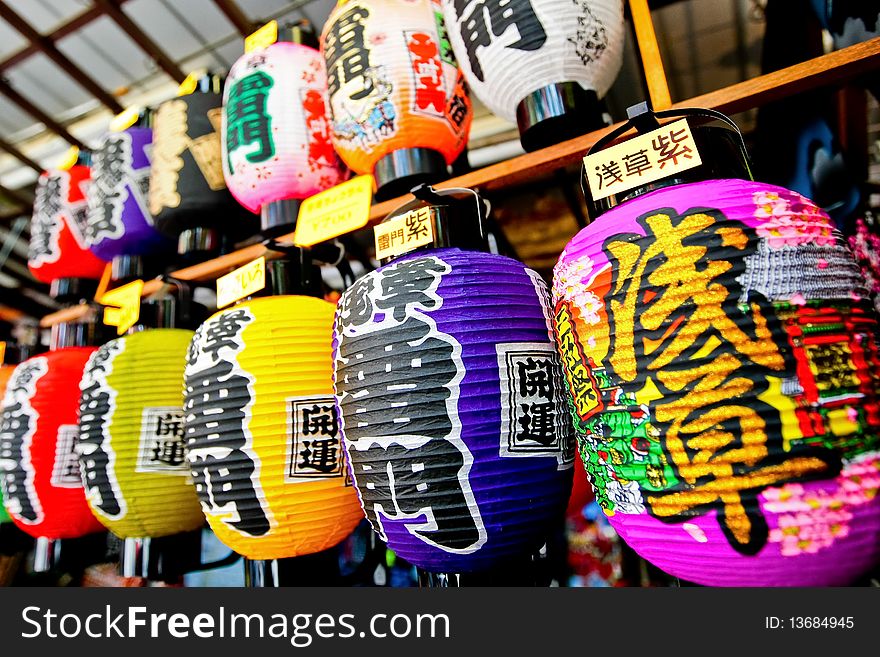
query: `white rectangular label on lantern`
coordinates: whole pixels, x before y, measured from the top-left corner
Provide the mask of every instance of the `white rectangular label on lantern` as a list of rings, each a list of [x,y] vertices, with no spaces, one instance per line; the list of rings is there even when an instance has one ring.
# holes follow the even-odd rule
[[[568,411],[563,393],[564,386],[556,362],[556,352],[551,343],[504,343],[495,345],[499,372],[501,407],[501,437],[499,447],[499,457],[526,457],[538,455],[556,456],[560,469],[572,466],[573,450],[569,449],[573,437],[570,433]]]
[[[161,473],[179,475],[190,475],[190,468],[185,457],[184,428],[184,412],[181,407],[145,407],[142,413],[140,443],[136,466],[136,473]]]
[[[66,488],[82,488],[82,481],[79,460],[76,445],[79,434],[79,425],[75,424],[59,425],[57,434],[55,460],[50,480],[51,486]]]
[[[432,244],[434,240],[434,225],[432,219],[432,209],[428,207],[422,207],[378,225],[374,229],[376,259],[381,261],[386,258],[398,256],[411,251],[419,247]]]
[[[701,158],[686,119],[680,119],[652,131],[585,157],[584,162],[585,172],[593,199],[600,200],[701,165]]]
[[[292,397],[287,399],[287,418],[288,440],[286,457],[285,482],[293,482],[317,478],[341,477],[347,475],[340,437],[337,410],[334,396],[318,396],[314,397]]]
[[[222,308],[238,300],[262,290],[265,286],[265,257],[261,257],[217,279],[217,309]]]

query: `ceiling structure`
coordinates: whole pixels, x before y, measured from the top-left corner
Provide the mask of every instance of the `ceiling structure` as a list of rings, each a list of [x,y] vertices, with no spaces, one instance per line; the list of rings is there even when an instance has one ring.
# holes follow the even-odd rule
[[[56,166],[71,144],[86,149],[97,144],[114,114],[131,105],[152,106],[175,95],[178,85],[191,70],[226,72],[243,51],[243,37],[270,19],[288,22],[307,18],[320,30],[336,0],[0,0],[0,327],[27,317],[37,318],[57,307],[44,286],[33,279],[27,271],[27,244],[34,183],[41,170]],[[673,100],[683,99],[757,75],[763,25],[759,0],[656,0],[651,3]],[[471,142],[471,166],[481,166],[522,152],[514,127],[478,106]],[[628,30],[623,69],[605,101],[615,120],[625,116],[625,107],[646,97],[632,35]]]

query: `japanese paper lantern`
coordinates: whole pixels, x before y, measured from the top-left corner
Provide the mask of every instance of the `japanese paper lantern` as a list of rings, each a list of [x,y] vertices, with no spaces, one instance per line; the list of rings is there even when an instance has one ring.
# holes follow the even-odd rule
[[[67,170],[50,170],[41,174],[38,180],[32,217],[28,261],[29,271],[41,282],[48,283],[64,278],[100,278],[106,264],[89,251],[85,236],[86,201],[85,196],[90,183],[90,168],[83,165],[75,165]]]
[[[219,80],[207,75],[202,81],[207,87],[186,95],[175,97],[159,105],[154,118],[148,207],[158,230],[170,238],[178,240],[178,251],[183,252],[197,244],[200,232],[212,232],[205,250],[219,250],[221,240],[225,235],[236,240],[256,232],[257,226],[230,194],[224,177],[221,141],[222,97]]]
[[[4,524],[12,522],[10,517],[6,511],[5,506],[3,499],[2,492],[0,492],[0,524]]]
[[[199,327],[190,347],[185,373],[185,412],[187,456],[204,512],[213,531],[223,543],[251,560],[267,560],[308,555],[333,547],[350,534],[363,516],[345,469],[332,386],[331,336],[334,306],[320,299],[291,295],[255,299],[218,312]]]
[[[264,49],[246,53],[232,66],[224,88],[222,123],[222,156],[223,170],[229,190],[244,207],[255,213],[263,212],[263,228],[268,231],[276,224],[268,210],[274,202],[289,200],[295,204],[344,180],[345,174],[331,143],[326,113],[326,76],[320,53],[307,45],[280,40]]]
[[[862,277],[849,249],[824,212],[803,196],[780,187],[734,179],[719,179],[666,187],[628,200],[607,211],[572,239],[556,264],[553,290],[556,329],[580,451],[598,501],[623,539],[641,556],[673,576],[704,585],[848,585],[880,561],[880,404],[880,361],[876,340],[878,325]]]
[[[0,483],[6,510],[19,528],[35,538],[53,539],[76,538],[103,529],[91,512],[86,501],[75,449],[78,430],[77,420],[79,384],[85,364],[95,349],[90,347],[65,347],[24,361],[17,366],[7,385],[0,422]]]
[[[122,538],[160,537],[198,529],[204,521],[185,457],[183,426],[183,372],[192,331],[165,328],[146,330],[112,340],[93,353],[87,364],[81,381],[78,452],[89,505],[97,518],[116,535]]]
[[[451,45],[473,92],[494,114],[518,124],[523,147],[529,151],[597,129],[604,124],[599,100],[606,95],[621,67],[624,39],[623,1],[617,0],[441,0]]]
[[[442,573],[486,572],[529,557],[546,539],[553,522],[561,520],[571,488],[574,451],[559,362],[553,347],[548,293],[542,278],[521,263],[503,256],[449,247],[408,254],[360,278],[340,299],[335,331],[335,387],[348,459],[364,512],[375,530],[396,554],[424,570]]]
[[[467,88],[448,40],[439,3],[432,0],[351,0],[338,3],[325,24],[322,36],[322,52],[326,61],[333,145],[345,163],[358,174],[374,173],[378,187],[377,199],[390,198],[407,191],[416,183],[442,180],[447,177],[447,167],[463,152],[468,138],[472,114]]]
[[[119,256],[138,256],[167,251],[171,242],[156,229],[148,204],[150,173],[149,152],[152,140],[152,130],[147,127],[134,126],[121,131],[111,131],[106,134],[101,145],[94,153],[92,159],[92,183],[88,195],[88,213],[85,234],[91,252],[106,261]]]
[[[14,366],[6,365],[0,365],[0,390],[5,391],[7,383],[15,368]],[[12,522],[5,509],[2,496],[2,488],[0,488],[0,524]],[[2,412],[2,404],[0,404],[0,412]]]

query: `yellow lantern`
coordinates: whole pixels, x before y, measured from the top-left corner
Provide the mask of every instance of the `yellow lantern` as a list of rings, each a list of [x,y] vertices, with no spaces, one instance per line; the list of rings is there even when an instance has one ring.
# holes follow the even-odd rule
[[[223,543],[251,560],[269,560],[313,554],[334,547],[351,533],[363,516],[345,465],[333,392],[331,342],[335,305],[318,298],[288,295],[255,299],[218,312],[200,326],[190,346],[186,370],[186,425],[187,455],[202,506],[211,527]]]
[[[153,329],[127,335],[106,343],[89,359],[81,384],[79,455],[90,508],[104,526],[121,538],[156,538],[199,529],[204,521],[184,453],[183,430],[183,374],[187,349],[194,332],[181,329]]]

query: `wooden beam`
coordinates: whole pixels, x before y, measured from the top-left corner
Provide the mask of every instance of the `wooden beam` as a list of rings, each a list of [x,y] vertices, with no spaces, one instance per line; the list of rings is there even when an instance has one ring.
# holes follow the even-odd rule
[[[93,6],[75,16],[52,32],[44,36],[54,42],[56,42],[65,37],[75,32],[104,15],[103,10]],[[0,72],[24,61],[36,53],[40,52],[39,48],[33,43],[29,44],[0,62]],[[120,0],[123,2],[127,0]]]
[[[649,7],[647,0],[629,0],[629,6],[641,58],[644,73],[652,106],[656,110],[668,109],[672,104],[667,81]]]
[[[33,205],[33,200],[28,198],[20,192],[16,190],[10,189],[4,186],[0,185],[0,196],[2,196],[9,200],[19,204],[22,206],[22,213]]]
[[[14,323],[28,317],[29,316],[17,309],[0,304],[0,319],[9,323]]]
[[[80,85],[107,107],[115,113],[121,112],[123,108],[116,98],[115,98],[62,53],[58,49],[52,40],[39,32],[4,2],[0,1],[0,17],[8,23],[32,43],[43,53]]]
[[[84,150],[88,149],[84,143],[70,134],[65,127],[51,117],[29,100],[23,96],[16,90],[5,80],[0,77],[0,92],[24,111],[40,121],[50,130],[54,132],[63,138],[69,143],[78,147]]]
[[[120,8],[115,0],[94,0],[95,4],[99,7],[145,52],[156,62],[159,67],[178,83],[182,82],[186,76],[173,60],[164,53],[159,46],[136,25]]]
[[[763,75],[677,103],[673,107],[708,107],[728,114],[732,114],[764,105],[777,100],[822,87],[839,87],[869,74],[876,74],[880,66],[880,36],[869,40]]]
[[[249,20],[245,14],[233,0],[214,0],[214,3],[217,7],[235,27],[241,36],[247,36],[254,31],[255,25]]]
[[[34,161],[25,155],[13,145],[3,139],[0,139],[0,150],[6,151],[8,153],[30,168],[39,173],[43,171],[42,167]]]

